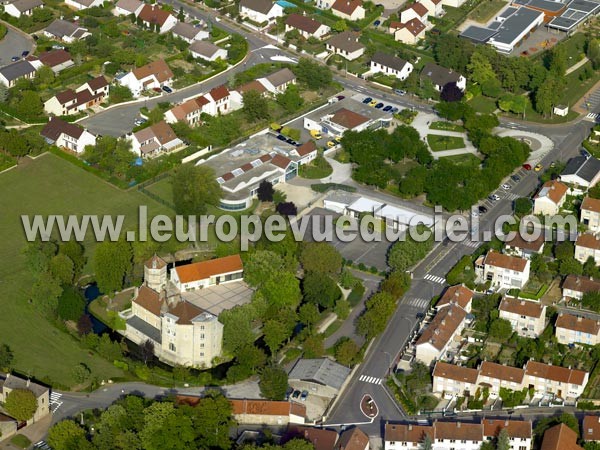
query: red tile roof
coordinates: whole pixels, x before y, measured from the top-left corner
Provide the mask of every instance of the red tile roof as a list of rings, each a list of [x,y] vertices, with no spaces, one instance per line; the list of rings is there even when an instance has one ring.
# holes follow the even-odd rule
[[[425,30],[426,26],[417,18],[413,18],[404,24],[406,28],[409,32],[415,36],[419,35]]]
[[[517,368],[495,363],[484,361],[480,367],[480,375],[509,382],[513,382],[520,384],[523,380],[525,373],[524,369]]]
[[[479,373],[477,369],[470,368],[447,363],[441,361],[437,361],[433,371],[433,376],[472,384],[476,384]]]
[[[314,141],[310,140],[298,147],[297,150],[298,154],[302,157],[303,157],[317,150],[317,147]]]
[[[600,250],[600,236],[589,233],[583,233],[577,237],[576,246],[579,246],[596,250]]]
[[[586,415],[583,420],[582,429],[582,439],[585,441],[600,441],[600,416],[596,415]]]
[[[335,445],[338,439],[338,433],[335,431],[310,427],[300,426],[290,426],[288,429],[288,438],[302,438],[312,443],[315,450],[335,450]]]
[[[289,26],[296,29],[303,31],[310,34],[314,34],[322,25],[321,23],[310,17],[295,13],[288,15],[285,23]]]
[[[465,318],[467,313],[463,309],[456,305],[451,305],[444,308],[436,314],[434,318],[418,339],[416,345],[430,344],[440,351],[444,348]]]
[[[528,260],[521,258],[499,253],[493,251],[489,251],[485,257],[485,264],[490,265],[495,267],[499,267],[519,272],[523,272],[527,264]]]
[[[330,120],[335,123],[340,125],[348,129],[352,129],[369,121],[369,118],[349,110],[345,108],[341,108],[332,116]]]
[[[561,289],[566,289],[584,293],[594,291],[600,291],[600,281],[581,276],[572,275],[568,275],[564,281]]]
[[[162,60],[157,60],[147,64],[132,71],[137,80],[140,80],[149,76],[154,75],[159,82],[163,82],[173,78],[173,74],[169,67],[165,61],[161,59]]]
[[[232,406],[233,414],[238,415],[244,414],[251,415],[287,416],[291,414],[293,403],[285,401],[252,400],[251,400],[244,399],[242,400],[229,400]],[[300,408],[294,408],[294,413],[302,413],[297,415],[305,416],[307,408],[303,405],[296,405]]]
[[[171,14],[170,12],[162,9],[157,5],[153,5],[145,4],[138,16],[142,21],[153,24],[157,24],[161,26],[165,23]]]
[[[578,385],[583,385],[587,374],[588,373],[584,371],[546,364],[531,360],[527,362],[525,369],[527,375],[567,383]]]
[[[511,313],[522,315],[529,317],[540,318],[544,310],[544,306],[540,303],[532,301],[522,300],[511,298],[504,298],[500,304],[499,311],[505,311]]]
[[[338,0],[332,5],[332,9],[343,13],[347,15],[351,15],[358,7],[362,6],[362,0]]]
[[[581,209],[583,210],[587,210],[593,212],[600,212],[600,199],[597,199],[589,197],[585,197],[581,205]]]
[[[434,436],[434,429],[432,425],[397,424],[387,423],[386,422],[385,427],[384,441],[421,443],[426,435],[429,435],[433,440]]]
[[[577,443],[578,434],[566,425],[561,423],[545,431],[542,443],[540,450],[583,450]]]
[[[50,67],[54,67],[56,66],[72,60],[70,53],[63,49],[57,49],[44,52],[39,55],[39,60],[45,65]]]
[[[364,450],[368,448],[369,442],[369,437],[361,430],[357,427],[352,427],[354,428],[348,429],[341,433],[340,438],[336,446],[336,449],[343,450]]]
[[[514,420],[492,419],[484,419],[482,422],[484,429],[484,437],[497,437],[499,433],[502,429],[506,429],[509,437],[514,438],[531,439],[532,435],[532,422],[523,420]]]
[[[418,17],[424,17],[428,15],[428,11],[426,7],[422,4],[420,2],[416,2],[405,9],[407,10],[411,9],[414,11],[420,16]]]
[[[215,275],[241,271],[243,267],[241,259],[239,255],[233,255],[206,261],[199,262],[177,267],[175,269],[181,283],[187,283],[199,280],[207,279]]]
[[[277,154],[271,159],[271,163],[276,166],[280,168],[285,170],[289,165],[291,162],[291,160],[283,155]]]
[[[570,330],[577,331],[594,335],[598,335],[600,331],[600,322],[584,317],[574,315],[566,313],[560,313],[556,321],[555,327]]]
[[[444,439],[462,441],[460,440],[477,441],[483,441],[483,427],[479,424],[459,422],[450,422],[434,421],[435,435],[435,439]]]
[[[164,300],[160,297],[159,293],[145,285],[142,285],[139,289],[137,297],[132,301],[150,312],[155,316],[159,316],[161,312],[161,307]]]
[[[437,308],[443,307],[453,303],[457,304],[464,309],[468,307],[467,306],[471,301],[473,297],[473,291],[463,285],[456,285],[448,288],[439,300],[436,305]]]
[[[569,188],[564,184],[560,182],[555,180],[551,180],[543,184],[540,190],[536,195],[534,199],[545,197],[549,198],[553,203],[558,204],[566,194]]]
[[[214,101],[216,102],[229,96],[229,91],[225,85],[221,85],[221,86],[214,88],[210,90],[210,94]]]

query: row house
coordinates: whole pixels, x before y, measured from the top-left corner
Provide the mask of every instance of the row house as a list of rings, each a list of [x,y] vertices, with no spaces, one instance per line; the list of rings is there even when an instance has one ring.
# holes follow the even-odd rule
[[[575,275],[568,275],[563,282],[562,287],[562,296],[566,299],[572,299],[570,298],[581,300],[584,294],[588,292],[600,292],[600,282],[591,278]]]
[[[139,97],[144,90],[156,89],[172,83],[174,75],[168,65],[164,60],[156,60],[133,70],[126,74],[117,78],[118,83],[123,86],[128,87],[134,97]]]
[[[555,327],[555,334],[558,342],[562,344],[578,344],[595,345],[600,343],[600,322],[589,318],[561,312],[556,320]]]
[[[82,127],[78,125],[70,123],[56,117],[51,117],[49,121],[44,127],[40,133],[44,138],[48,144],[69,150],[79,154],[83,153],[86,146],[92,146],[96,145],[96,136],[92,134]]]
[[[162,154],[171,152],[180,149],[185,145],[181,139],[179,139],[169,124],[164,120],[142,129],[129,135],[128,138],[132,144],[132,151],[138,156],[146,158],[153,158]]]
[[[600,231],[600,200],[589,197],[585,197],[581,205],[580,210],[580,222],[587,227],[588,230],[594,233]]]
[[[479,373],[477,369],[451,364],[441,361],[437,361],[433,371],[433,392],[443,394],[448,398],[456,396],[470,396],[474,395],[477,389],[477,384]]]
[[[331,7],[331,11],[335,16],[345,20],[351,21],[355,21],[360,20],[365,18],[366,11],[363,5],[362,0],[336,0]]]
[[[541,188],[534,198],[534,203],[533,214],[548,215],[554,215],[558,214],[566,199],[568,188],[565,184],[555,180],[551,180],[543,184]]]
[[[386,54],[382,52],[376,52],[371,59],[370,68],[370,72],[373,74],[380,73],[397,78],[402,81],[406,79],[413,72],[413,65],[402,59],[392,55]]]
[[[462,368],[458,369],[450,369],[448,364],[443,363],[439,370],[434,369],[433,379],[434,392],[441,394],[462,395],[471,394],[479,388],[487,388],[491,398],[498,397],[502,388],[518,391],[526,388],[531,389],[538,395],[552,395],[568,401],[573,401],[581,396],[589,378],[589,374],[584,371],[542,363],[530,360],[522,369],[486,361],[482,362],[477,371],[476,382],[473,373]],[[447,389],[454,386],[458,387],[453,389]]]
[[[600,235],[589,233],[583,233],[578,236],[575,245],[575,259],[584,264],[589,258],[593,258],[597,266],[600,265]]]
[[[166,123],[184,122],[191,126],[202,124],[201,115],[206,114],[214,116],[220,114],[226,114],[231,110],[230,99],[230,91],[223,85],[218,87],[211,89],[209,93],[200,96],[185,100],[172,108],[165,113],[165,119]]]
[[[62,116],[76,114],[86,109],[98,105],[109,97],[109,85],[107,81],[102,75],[87,82],[80,86],[74,91],[71,89],[58,93],[44,103],[44,109],[47,114],[57,116]]]
[[[545,327],[546,306],[537,302],[504,297],[499,306],[499,317],[508,320],[511,324],[512,328],[519,336],[533,338],[538,337],[543,331]]]
[[[532,421],[524,421],[500,419],[484,419],[482,422],[474,423],[455,421],[446,421],[436,420],[430,425],[407,423],[399,424],[386,422],[384,432],[384,450],[406,450],[422,448],[426,436],[431,440],[433,450],[478,450],[484,442],[496,439],[501,430],[505,429],[509,437],[510,446],[511,450],[530,450],[532,441]]]
[[[490,251],[485,255],[480,256],[475,263],[475,272],[477,277],[484,282],[489,282],[492,287],[500,289],[511,289],[515,288],[519,289],[523,288],[529,279],[530,269],[530,261],[526,259],[512,256],[492,251]]]
[[[321,40],[325,36],[330,33],[331,30],[329,26],[323,24],[314,19],[298,13],[293,13],[286,18],[285,25],[285,33],[289,32],[296,29],[305,40],[312,37]]]

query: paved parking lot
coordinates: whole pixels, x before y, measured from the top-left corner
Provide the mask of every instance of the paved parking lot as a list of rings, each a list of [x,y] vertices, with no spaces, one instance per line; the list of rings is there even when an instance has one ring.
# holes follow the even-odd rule
[[[12,56],[18,56],[20,57],[23,51],[31,51],[33,47],[32,41],[28,36],[23,33],[16,32],[14,29],[7,27],[7,34],[0,42],[0,66],[10,65]]]
[[[389,248],[392,243],[386,240],[384,235],[381,242],[365,242],[359,236],[350,242],[341,242],[334,233],[332,244],[341,254],[346,260],[351,260],[356,264],[362,263],[369,267],[376,267],[379,271],[387,270],[386,256]],[[307,215],[312,218],[320,216],[323,218],[327,216],[331,216],[335,218],[340,217],[340,214],[335,213],[322,208],[315,208]],[[309,236],[312,224],[309,224],[305,238],[308,242],[312,240],[312,236]]]
[[[203,309],[215,315],[226,309],[230,309],[236,306],[249,303],[254,292],[244,281],[237,281],[188,292],[182,293],[182,298]]]

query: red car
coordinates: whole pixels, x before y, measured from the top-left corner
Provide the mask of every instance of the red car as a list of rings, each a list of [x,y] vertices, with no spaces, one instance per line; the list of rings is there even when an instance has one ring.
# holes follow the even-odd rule
[[[529,164],[525,164],[522,166],[525,170],[529,170],[528,171],[532,169],[531,165]]]

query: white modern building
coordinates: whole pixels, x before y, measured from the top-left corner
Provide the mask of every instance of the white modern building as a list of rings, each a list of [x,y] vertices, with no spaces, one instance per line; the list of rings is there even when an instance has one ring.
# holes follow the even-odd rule
[[[377,52],[372,57],[370,65],[370,74],[382,73],[386,75],[394,77],[402,81],[406,79],[413,72],[413,65],[402,59],[382,52]]]
[[[529,279],[530,269],[530,262],[528,259],[516,257],[491,251],[485,255],[481,256],[475,261],[475,272],[479,280],[483,282],[489,282],[492,287],[500,289],[519,289],[523,288]]]
[[[73,152],[79,154],[83,153],[86,146],[92,146],[96,145],[96,136],[92,134],[82,127],[78,125],[70,123],[56,117],[51,117],[49,121],[44,127],[40,133],[47,143]]]

